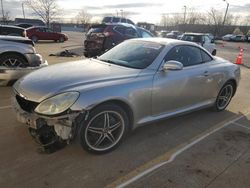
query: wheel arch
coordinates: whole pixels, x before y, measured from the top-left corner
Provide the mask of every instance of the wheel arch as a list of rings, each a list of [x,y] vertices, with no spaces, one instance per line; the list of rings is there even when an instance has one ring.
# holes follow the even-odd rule
[[[237,87],[237,83],[235,79],[231,78],[232,79],[227,80],[223,86],[221,88],[226,84],[230,82],[231,83],[233,84],[233,97],[235,95]]]
[[[116,99],[109,99],[111,100],[104,101],[99,103],[91,108],[90,111],[98,107],[103,105],[110,104],[116,105],[120,107],[125,110],[126,114],[128,115],[129,121],[129,129],[133,129],[134,123],[134,113],[130,105],[122,100]]]
[[[0,54],[0,58],[5,55],[9,55],[14,54],[20,56],[22,58],[28,63],[28,60],[25,56],[25,55],[19,52],[13,51],[7,51],[5,52],[4,52]]]

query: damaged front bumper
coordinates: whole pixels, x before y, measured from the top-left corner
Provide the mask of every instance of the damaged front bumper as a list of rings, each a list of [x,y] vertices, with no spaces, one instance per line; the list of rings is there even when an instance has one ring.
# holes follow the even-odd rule
[[[79,123],[80,125],[81,118],[84,114],[84,111],[73,112],[62,115],[55,117],[51,117],[39,115],[33,112],[33,113],[28,112],[22,109],[17,100],[16,101],[16,96],[12,96],[12,105],[16,115],[18,121],[27,125],[33,138],[37,138],[35,139],[43,146],[47,146],[54,143],[59,141],[68,143],[75,138],[75,137],[77,133]]]

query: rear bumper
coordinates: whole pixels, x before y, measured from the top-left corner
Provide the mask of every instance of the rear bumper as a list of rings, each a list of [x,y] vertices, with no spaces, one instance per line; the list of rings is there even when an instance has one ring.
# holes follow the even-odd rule
[[[45,60],[38,66],[29,67],[23,68],[12,68],[0,67],[0,86],[4,86],[8,84],[11,81],[16,80],[29,73],[35,70],[37,70],[44,67],[48,66],[48,62]]]

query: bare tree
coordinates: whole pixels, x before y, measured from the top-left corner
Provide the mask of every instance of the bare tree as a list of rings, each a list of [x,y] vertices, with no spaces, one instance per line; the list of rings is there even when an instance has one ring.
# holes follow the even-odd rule
[[[223,18],[223,13],[213,8],[211,8],[211,9],[208,13],[208,24],[210,24],[214,25],[214,32],[212,32],[216,35],[221,33],[220,32],[222,28]]]
[[[6,11],[4,14],[4,17],[2,17],[2,21],[4,24],[8,24],[10,20],[10,11]]]
[[[90,21],[92,17],[86,10],[82,10],[77,14],[76,18],[78,23],[82,24],[83,25],[88,24]]]
[[[242,36],[243,32],[239,29],[241,28],[238,27],[236,28],[235,29],[233,32],[234,35],[238,35],[241,34]]]
[[[26,4],[32,9],[34,13],[40,17],[46,24],[48,27],[50,23],[55,17],[58,12],[58,9],[57,0],[25,0]]]
[[[191,7],[192,8],[188,8],[187,10],[186,23],[191,24],[197,24],[204,23],[205,21],[205,19],[203,15],[202,14],[202,13],[197,12],[196,9]]]

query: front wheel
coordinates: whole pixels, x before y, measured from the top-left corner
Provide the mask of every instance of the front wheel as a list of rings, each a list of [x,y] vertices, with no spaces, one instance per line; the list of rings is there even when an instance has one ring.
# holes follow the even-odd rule
[[[0,57],[0,66],[3,66],[9,68],[23,68],[28,66],[28,63],[24,58],[17,54],[5,54]]]
[[[120,106],[110,104],[102,105],[90,112],[88,120],[81,124],[80,133],[81,144],[84,149],[91,153],[100,154],[109,152],[115,149],[121,142],[125,136],[128,130],[128,125],[129,121],[126,113]]]
[[[218,95],[215,103],[214,108],[217,111],[222,111],[227,107],[231,100],[233,96],[234,90],[234,86],[231,82],[227,82],[222,88],[219,93]]]
[[[64,41],[64,37],[60,37],[59,40],[60,43],[63,43]]]

